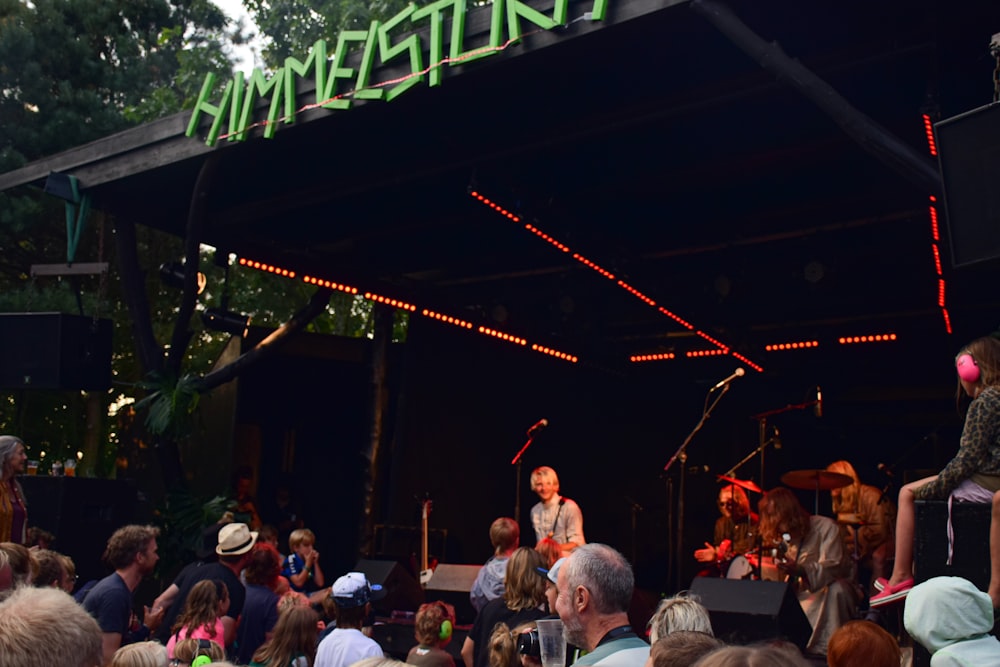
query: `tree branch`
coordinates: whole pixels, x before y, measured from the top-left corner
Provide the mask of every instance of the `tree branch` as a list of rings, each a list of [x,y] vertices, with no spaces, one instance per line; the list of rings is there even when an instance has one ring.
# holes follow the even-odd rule
[[[125,303],[131,319],[131,328],[135,339],[138,358],[144,374],[162,370],[163,362],[162,350],[156,340],[142,271],[139,266],[134,222],[129,220],[115,219],[115,235],[121,280]]]
[[[204,228],[209,191],[220,161],[218,151],[210,154],[202,165],[192,193],[185,235],[184,279],[181,300],[171,339],[167,362],[168,368],[172,370],[175,376],[179,376],[181,364],[190,341],[190,321],[195,308],[197,297],[197,275],[200,256],[199,251]]]
[[[272,354],[294,334],[300,331],[326,309],[333,291],[328,288],[320,288],[315,292],[306,306],[299,311],[287,322],[267,336],[254,347],[229,364],[208,374],[193,384],[199,392],[204,393],[230,381],[258,361]]]

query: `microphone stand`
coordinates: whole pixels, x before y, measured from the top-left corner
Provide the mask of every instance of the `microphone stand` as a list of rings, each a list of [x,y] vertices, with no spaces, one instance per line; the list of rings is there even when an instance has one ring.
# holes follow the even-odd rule
[[[516,481],[514,517],[519,526],[521,519],[520,510],[520,504],[522,465],[522,461],[523,455],[533,442],[534,438],[534,433],[529,430],[528,439],[512,460],[511,464],[516,466]]]
[[[727,382],[722,387],[715,399],[709,403],[709,399],[715,388],[711,389],[706,397],[706,406],[701,417],[695,426],[663,468],[662,474],[666,475],[674,463],[679,459],[681,463],[679,477],[677,499],[677,522],[675,551],[676,583],[676,590],[681,590],[681,565],[683,552],[685,474],[686,448],[693,438],[701,429],[721,399],[728,391],[731,384]],[[673,495],[669,495],[668,500],[668,515],[673,516]]]

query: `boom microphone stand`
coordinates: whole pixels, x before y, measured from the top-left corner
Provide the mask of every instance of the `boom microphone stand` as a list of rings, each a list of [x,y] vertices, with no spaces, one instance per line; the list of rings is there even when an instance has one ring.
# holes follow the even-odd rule
[[[534,438],[537,433],[548,425],[548,419],[542,419],[527,430],[528,439],[511,461],[511,464],[516,466],[516,482],[514,519],[520,525],[521,518],[520,513],[520,503],[521,485],[522,463],[523,455],[533,442]]]
[[[687,459],[686,448],[693,438],[702,428],[721,399],[728,391],[730,386],[728,381],[723,381],[721,389],[715,397],[713,401],[709,402],[711,395],[720,386],[717,385],[711,389],[706,397],[706,405],[698,422],[663,468],[662,474],[666,475],[677,459],[681,461],[678,484],[677,503],[677,518],[676,541],[671,545],[675,548],[676,588],[681,591],[681,564],[683,556],[684,505],[685,483],[685,468],[684,463]],[[668,516],[673,517],[673,496],[671,493],[668,498]],[[668,480],[668,494],[671,485]],[[740,371],[736,376],[743,375]]]

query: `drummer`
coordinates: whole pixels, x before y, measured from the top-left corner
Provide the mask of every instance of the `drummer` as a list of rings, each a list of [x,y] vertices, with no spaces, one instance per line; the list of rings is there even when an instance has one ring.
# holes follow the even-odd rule
[[[721,576],[725,574],[732,559],[751,551],[754,547],[754,535],[758,521],[758,516],[750,510],[750,504],[746,493],[740,484],[748,484],[753,489],[758,487],[751,482],[745,482],[723,478],[730,482],[721,488],[718,495],[718,508],[721,515],[715,522],[713,543],[705,542],[705,548],[697,549],[694,553],[695,560],[708,566],[700,572],[698,576]]]
[[[827,471],[848,475],[852,480],[852,484],[831,490],[833,510],[842,528],[849,553],[857,555],[859,570],[859,581],[871,594],[871,582],[878,577],[888,578],[892,558],[894,554],[894,542],[893,529],[895,522],[895,506],[878,488],[861,483],[853,466],[846,459],[831,463],[826,467]],[[855,534],[858,540],[855,546]]]

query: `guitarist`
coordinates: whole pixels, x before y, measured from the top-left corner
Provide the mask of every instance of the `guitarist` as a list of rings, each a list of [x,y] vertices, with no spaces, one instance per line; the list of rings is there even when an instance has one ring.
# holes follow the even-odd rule
[[[577,503],[570,499],[559,495],[559,481],[554,468],[543,466],[534,470],[531,474],[531,485],[541,501],[531,508],[531,521],[536,534],[536,541],[540,542],[547,537],[559,543],[563,556],[568,556],[572,550],[586,543],[583,531],[583,520],[582,513]]]
[[[796,591],[799,602],[813,629],[805,652],[816,655],[825,655],[829,638],[843,624],[854,617],[856,606],[859,600],[857,592],[849,579],[851,575],[851,562],[838,524],[827,517],[809,515],[791,490],[779,487],[766,493],[759,503],[760,517],[759,530],[766,554],[775,549],[774,564]]]

